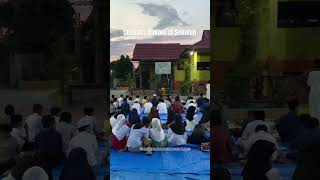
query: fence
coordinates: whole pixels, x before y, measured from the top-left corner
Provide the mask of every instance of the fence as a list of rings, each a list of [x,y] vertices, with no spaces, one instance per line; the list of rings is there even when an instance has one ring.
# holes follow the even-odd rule
[[[289,98],[294,98],[298,99],[300,103],[305,104],[308,102],[308,85],[307,87],[306,79],[304,78],[300,75],[283,75],[281,76],[264,76],[260,79],[262,83],[261,94],[262,99],[266,100],[279,101],[284,101],[288,99]]]

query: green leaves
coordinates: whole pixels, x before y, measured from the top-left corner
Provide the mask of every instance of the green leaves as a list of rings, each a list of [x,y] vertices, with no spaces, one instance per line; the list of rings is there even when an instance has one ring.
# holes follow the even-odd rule
[[[190,88],[192,83],[191,81],[186,81],[181,85],[180,89],[180,93],[182,96],[186,96],[190,94],[189,91]]]
[[[113,70],[113,76],[116,78],[124,80],[128,79],[129,75],[132,74],[133,70],[133,66],[134,67],[128,55],[127,56],[121,55],[120,59],[111,63],[111,67],[110,65],[111,70]]]

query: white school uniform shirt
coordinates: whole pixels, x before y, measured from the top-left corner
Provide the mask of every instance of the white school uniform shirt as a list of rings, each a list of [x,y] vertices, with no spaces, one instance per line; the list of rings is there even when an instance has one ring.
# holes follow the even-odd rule
[[[307,84],[310,86],[309,101],[309,112],[311,116],[317,118],[319,121],[320,119],[320,71],[313,71],[309,73]]]
[[[190,103],[186,105],[186,112],[191,106],[195,106],[193,107],[197,108],[197,105],[194,103]]]
[[[56,125],[60,123],[60,117],[55,115],[56,116],[53,116],[55,120]]]
[[[136,98],[135,100],[134,98],[134,102],[136,102],[141,103],[141,102],[140,98]]]
[[[127,102],[129,105],[130,110],[131,108],[134,103],[133,101],[128,99]]]
[[[78,134],[78,135],[71,139],[69,146],[68,154],[70,153],[72,149],[77,148],[79,147],[84,149],[86,151],[87,155],[88,162],[90,166],[94,166],[98,164],[98,160],[99,156],[97,140],[96,141],[96,136],[93,135],[88,132],[84,131],[83,131]]]
[[[63,152],[67,153],[69,146],[69,144],[72,138],[76,136],[78,134],[78,130],[77,129],[73,124],[64,122],[60,122],[56,127],[56,130],[61,134],[63,143]]]
[[[124,98],[120,97],[116,100],[118,101],[118,106],[121,107],[122,102],[123,104],[123,99]]]
[[[158,113],[161,114],[167,114],[167,108],[165,103],[164,102],[160,102],[157,106]]]
[[[194,115],[193,118],[195,118],[191,121],[190,122],[187,118],[186,120],[186,124],[187,124],[185,128],[187,132],[188,131],[193,131],[196,125],[199,124],[200,120],[201,120],[199,116],[198,115]]]
[[[138,114],[141,114],[141,107],[139,103],[134,103],[131,108],[131,110],[134,109],[136,109]]]
[[[186,101],[186,105],[190,104],[192,100],[193,102],[193,99],[192,99],[190,99]]]
[[[249,152],[254,143],[260,140],[264,140],[270,142],[274,144],[276,148],[276,151],[275,151],[272,156],[274,161],[277,157],[277,152],[279,149],[279,147],[276,140],[271,134],[264,131],[258,131],[250,136],[248,140],[244,141],[244,148],[245,154],[246,156]]]
[[[149,129],[148,129],[144,127],[143,127],[139,129],[133,129],[134,126],[132,126],[130,132],[129,137],[127,141],[127,147],[135,148],[138,147],[142,147],[142,138],[145,137],[149,137]]]
[[[114,104],[113,105],[114,109],[117,109],[119,106],[119,102],[117,101],[112,103]]]
[[[168,132],[167,136],[168,140],[168,145],[171,146],[175,146],[180,145],[187,144],[187,136],[185,132],[183,135],[180,135],[176,134],[170,129],[172,128],[168,128]]]
[[[164,103],[166,104],[166,106],[168,110],[171,106],[171,102],[166,99],[165,101],[164,99]]]
[[[149,114],[153,106],[154,105],[150,102],[148,102],[144,104],[144,112],[145,114]]]
[[[255,133],[255,130],[258,125],[264,125],[268,128],[268,132],[271,133],[269,125],[264,121],[260,120],[255,120],[251,122],[247,124],[247,125],[244,131],[243,132],[241,139],[242,140],[244,141],[249,139],[250,136]]]
[[[280,175],[280,173],[278,169],[273,168],[271,169],[265,174],[268,180],[281,180],[282,179]]]
[[[42,121],[42,116],[41,116],[37,113],[33,113],[26,118],[26,122],[28,129],[27,128],[28,134],[28,141],[31,142],[35,142],[35,137],[40,133],[43,128]]]
[[[11,130],[10,135],[16,139],[18,143],[20,149],[22,148],[26,141],[27,136],[26,133],[25,129],[23,128],[12,128],[12,132]]]

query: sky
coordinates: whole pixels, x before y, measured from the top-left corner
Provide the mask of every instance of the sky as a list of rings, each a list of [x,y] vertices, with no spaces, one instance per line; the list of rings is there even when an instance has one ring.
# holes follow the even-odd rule
[[[110,3],[111,10],[110,15],[110,61],[117,60],[122,55],[128,55],[132,57],[133,50],[136,43],[169,43],[192,44],[200,40],[202,35],[202,30],[210,30],[210,0],[111,0]],[[196,35],[188,36],[124,36],[123,31],[126,30],[142,30],[147,30],[152,29],[156,30],[171,29],[187,29],[196,30]]]
[[[92,10],[92,6],[74,6],[75,11],[78,13],[80,13],[80,16],[82,20],[88,19],[87,18],[90,14]],[[69,2],[76,2],[80,0],[78,0],[69,0]]]

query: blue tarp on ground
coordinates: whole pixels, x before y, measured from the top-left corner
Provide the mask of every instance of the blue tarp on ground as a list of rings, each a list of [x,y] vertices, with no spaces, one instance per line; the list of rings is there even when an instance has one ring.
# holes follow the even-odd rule
[[[160,119],[162,123],[165,123],[167,120],[167,114],[160,114],[159,117],[160,115]],[[148,116],[148,114],[140,114],[140,116],[139,114],[141,121],[143,117]],[[186,117],[186,115],[184,112],[182,115],[181,113],[183,121],[185,121]],[[200,116],[200,119],[202,117],[203,113],[199,112],[195,113]],[[129,115],[127,115],[126,117],[128,120],[129,116]]]
[[[273,168],[277,168],[280,173],[282,180],[290,180],[293,178],[291,178],[295,169],[296,165],[294,164],[282,164],[274,163],[273,166]],[[232,176],[232,180],[242,180],[241,171],[242,173],[243,168],[244,167],[239,164],[232,164],[224,166],[225,167],[228,169]]]
[[[150,156],[146,156],[145,153],[120,152],[113,150],[110,151],[110,173],[111,179],[129,180],[133,177],[137,177],[142,180],[147,179],[210,179],[210,154],[207,152],[203,152],[199,150],[199,146],[187,145],[186,147],[191,147],[191,151],[181,151],[175,152],[171,151],[161,152],[155,152]]]

